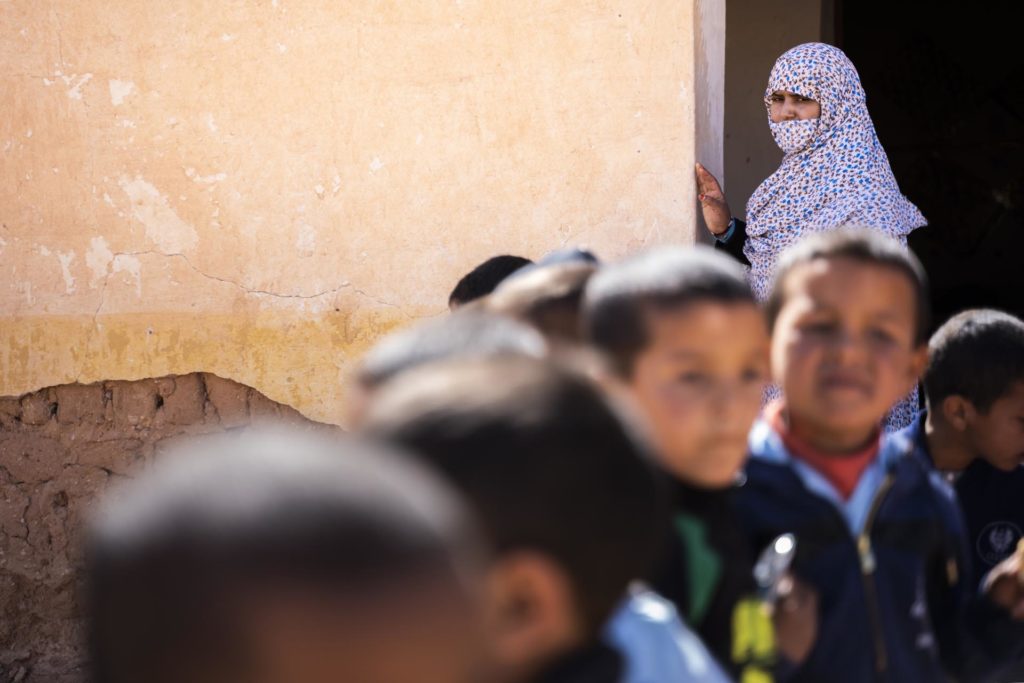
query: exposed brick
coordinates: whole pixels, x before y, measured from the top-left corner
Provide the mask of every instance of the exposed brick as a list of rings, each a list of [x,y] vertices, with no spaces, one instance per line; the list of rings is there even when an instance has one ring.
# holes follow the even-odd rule
[[[55,387],[54,393],[57,404],[57,419],[61,424],[88,423],[96,424],[104,421],[105,404],[104,397],[105,392],[102,384],[82,385],[72,384]]]
[[[138,471],[144,460],[145,445],[141,439],[128,438],[103,441],[99,442],[83,443],[74,449],[75,463],[79,465],[104,469],[119,474],[132,474]]]
[[[160,410],[165,420],[171,424],[178,425],[188,425],[203,422],[206,397],[205,388],[199,374],[194,373],[173,378],[173,388],[171,392],[163,395],[163,405]],[[168,384],[165,378],[164,385]]]
[[[8,544],[15,538],[25,538],[27,534],[27,527],[25,522],[24,515],[29,503],[29,498],[24,486],[19,487],[14,484],[13,479],[0,470],[0,552],[0,569],[4,568],[6,562],[10,556],[11,549]]]
[[[15,483],[39,483],[52,478],[60,471],[65,461],[65,452],[60,442],[54,439],[30,433],[12,433],[0,435],[0,465],[8,472]]]
[[[153,380],[156,385],[158,393],[161,397],[166,397],[173,393],[176,387],[176,376],[170,376]]]
[[[209,373],[203,373],[207,396],[217,412],[221,425],[225,428],[232,428],[244,425],[249,423],[249,388],[244,385],[217,376]]]
[[[309,420],[300,412],[296,409],[286,404],[278,404],[280,417],[281,421],[288,424],[301,425],[309,424]]]
[[[34,549],[43,556],[38,577],[51,586],[68,585],[73,579],[71,572],[81,559],[81,534],[89,511],[112,479],[106,472],[98,468],[70,465],[52,480],[44,483],[33,492],[29,509],[26,515],[29,528],[28,540]],[[69,613],[56,606],[64,615]]]
[[[108,382],[107,387],[111,392],[112,398],[114,422],[118,424],[142,427],[148,427],[152,422],[157,409],[158,398],[157,385],[153,380],[142,380],[133,382],[123,381]]]
[[[275,422],[279,420],[281,416],[281,406],[255,390],[250,390],[249,401],[249,406],[250,416],[253,422]]]
[[[154,459],[158,460],[163,457],[169,452],[174,452],[194,438],[191,434],[178,434],[163,438],[155,442],[153,446],[154,450]]]
[[[56,405],[52,398],[49,390],[43,390],[22,397],[21,402],[21,421],[25,424],[36,426],[45,424],[52,418],[56,409]]]
[[[80,541],[84,515],[112,480],[138,472],[154,453],[186,442],[195,435],[249,424],[250,402],[255,415],[315,426],[291,408],[277,404],[248,387],[207,373],[134,381],[113,381],[93,386],[66,385],[36,392],[21,398],[0,398],[0,683],[21,676],[26,683],[85,680],[81,608],[76,602],[78,569],[81,565]]]
[[[21,413],[21,404],[20,399],[12,397],[0,397],[0,428],[5,429],[13,429],[20,423]]]

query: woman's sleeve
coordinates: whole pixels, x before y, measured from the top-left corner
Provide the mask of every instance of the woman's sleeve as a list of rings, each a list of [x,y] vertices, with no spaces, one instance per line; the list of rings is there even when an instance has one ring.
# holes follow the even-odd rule
[[[745,222],[737,218],[733,218],[726,232],[720,237],[716,237],[714,248],[728,254],[746,266],[751,266],[743,251],[747,238]]]

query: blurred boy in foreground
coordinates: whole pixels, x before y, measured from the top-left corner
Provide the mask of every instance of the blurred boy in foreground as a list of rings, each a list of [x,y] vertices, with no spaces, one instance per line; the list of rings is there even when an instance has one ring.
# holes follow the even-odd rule
[[[478,679],[480,570],[485,558],[473,525],[453,492],[423,469],[376,446],[355,442],[332,443],[289,432],[218,438],[189,445],[110,499],[96,519],[90,539],[87,579],[93,679],[94,683],[336,683],[472,683]]]

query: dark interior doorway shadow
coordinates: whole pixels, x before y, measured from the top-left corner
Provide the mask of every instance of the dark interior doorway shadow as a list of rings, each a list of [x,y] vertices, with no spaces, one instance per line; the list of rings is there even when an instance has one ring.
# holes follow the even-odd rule
[[[836,40],[858,68],[868,96],[868,106],[900,187],[928,218],[929,226],[912,234],[910,244],[924,263],[932,280],[934,309],[937,322],[962,309],[981,306],[996,307],[1024,317],[1024,40],[1020,32],[1020,6],[1012,2],[989,2],[972,9],[964,5],[897,3],[880,0],[848,0],[836,8]]]

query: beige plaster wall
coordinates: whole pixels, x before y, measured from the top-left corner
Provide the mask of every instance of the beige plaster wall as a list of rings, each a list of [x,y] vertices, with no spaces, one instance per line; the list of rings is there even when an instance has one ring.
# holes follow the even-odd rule
[[[723,145],[725,112],[726,16],[727,7],[725,0],[697,0],[696,13],[696,66],[698,86],[698,97],[696,103],[696,159],[713,174],[720,179],[724,177],[724,154]],[[698,223],[697,238],[706,243],[712,244],[713,240],[699,210],[696,214]]]
[[[696,206],[692,178],[697,118],[703,118],[714,150],[714,111],[695,107],[700,88],[722,88],[714,68],[697,77],[696,0],[605,1],[601,0],[427,0],[322,2],[315,0],[53,0],[11,0],[0,4],[0,393],[16,395],[47,386],[205,371],[242,382],[321,421],[339,422],[350,363],[380,334],[418,317],[442,314],[449,289],[460,274],[497,251],[537,256],[565,244],[584,244],[610,258],[653,242],[692,242]],[[725,50],[720,27],[702,37],[701,55]],[[713,7],[724,13],[724,0],[701,0]]]
[[[760,183],[777,169],[783,155],[772,138],[763,103],[763,96],[772,66],[777,58],[788,49],[802,43],[816,41],[833,42],[834,0],[728,0],[726,27],[724,171],[724,184],[731,210],[737,216],[744,217],[746,201]]]

